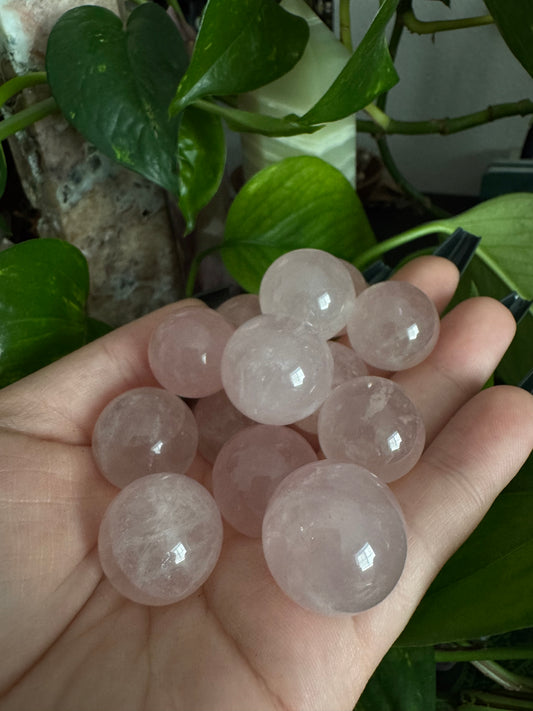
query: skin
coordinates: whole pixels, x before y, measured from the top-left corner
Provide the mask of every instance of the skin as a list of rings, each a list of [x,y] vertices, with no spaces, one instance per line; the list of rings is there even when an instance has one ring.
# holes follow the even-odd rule
[[[416,469],[392,485],[407,519],[409,551],[404,573],[390,596],[376,607],[355,617],[322,617],[299,608],[279,591],[266,569],[259,542],[227,530],[221,559],[205,586],[183,602],[165,607],[143,607],[120,597],[103,577],[96,550],[99,521],[116,491],[97,471],[90,452],[91,433],[96,417],[110,399],[130,388],[155,384],[147,365],[147,342],[154,327],[167,313],[198,303],[186,301],[165,308],[124,327],[0,392],[0,648],[5,650],[0,671],[0,710],[79,711],[293,711],[351,710],[374,669],[407,622],[436,573],[481,520],[493,500],[515,474],[533,448],[533,396],[519,388],[500,386],[479,392],[511,341],[516,327],[510,313],[493,299],[477,298],[464,302],[443,318],[439,345],[423,364],[395,376],[424,415],[429,444]],[[456,288],[459,273],[449,261],[427,256],[408,264],[395,278],[407,280],[423,289],[442,311]],[[190,474],[209,487],[209,467],[198,458]]]

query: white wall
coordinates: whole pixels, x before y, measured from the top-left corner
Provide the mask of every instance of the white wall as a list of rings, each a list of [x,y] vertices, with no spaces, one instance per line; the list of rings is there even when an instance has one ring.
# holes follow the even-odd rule
[[[387,112],[396,119],[415,120],[462,115],[483,109],[492,104],[531,98],[533,91],[533,80],[511,53],[501,38],[494,25],[421,36],[404,31],[396,63],[401,82],[389,93]],[[495,159],[518,157],[532,117],[512,117],[450,136],[395,136],[390,138],[390,146],[397,164],[408,179],[423,192],[474,195],[478,194],[482,175],[486,167]],[[449,19],[487,14],[487,8],[481,0],[452,0],[450,9],[437,0],[415,0],[414,7],[417,17],[422,20]],[[359,42],[379,6],[378,0],[351,0],[353,46]],[[358,133],[358,146],[377,150],[370,136]]]

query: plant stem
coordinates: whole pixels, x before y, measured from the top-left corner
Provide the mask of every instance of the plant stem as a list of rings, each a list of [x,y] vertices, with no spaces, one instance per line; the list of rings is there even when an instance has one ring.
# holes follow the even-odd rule
[[[139,5],[145,4],[150,1],[148,0],[131,0],[134,4]]]
[[[377,244],[367,250],[356,259],[355,263],[358,268],[363,268],[378,258],[386,252],[410,242],[420,237],[433,233],[450,234],[454,231],[454,228],[444,222],[434,221],[413,228],[391,238]]]
[[[0,122],[0,142],[14,133],[27,127],[33,123],[53,113],[60,111],[54,98],[51,97],[36,103]]]
[[[383,133],[388,133],[388,129],[391,121],[391,119],[382,109],[377,106],[377,104],[371,103],[365,107],[364,111],[371,117],[373,122],[378,126],[383,129]]]
[[[357,120],[357,129],[362,132],[370,133],[376,136],[385,135],[417,135],[436,134],[447,135],[465,130],[502,118],[513,116],[525,116],[533,113],[533,101],[526,99],[518,101],[492,105],[483,110],[469,114],[453,118],[431,119],[423,121],[401,121],[389,117],[389,122],[386,130],[379,126],[373,121]]]
[[[469,662],[488,678],[497,683],[505,689],[509,691],[522,692],[533,692],[533,679],[515,673],[510,671],[494,661],[489,660],[485,661],[475,661]]]
[[[433,34],[439,32],[481,26],[494,23],[492,16],[486,15],[468,18],[461,18],[453,20],[433,21],[422,21],[417,18],[411,9],[401,14],[401,20],[404,25],[410,32],[418,34]]]
[[[189,297],[193,296],[195,283],[201,261],[210,254],[220,250],[222,246],[216,245],[205,250],[195,255],[191,262],[191,263],[185,289],[185,296]]]
[[[46,72],[33,72],[25,75],[17,76],[9,80],[0,86],[0,107],[16,94],[24,89],[41,84],[46,83],[47,79]]]
[[[340,37],[342,43],[350,52],[353,52],[353,47],[351,33],[350,0],[340,0],[339,7]]]
[[[451,649],[440,649],[435,650],[435,662],[453,662],[470,661],[493,660],[514,660],[533,659],[533,647],[485,647],[487,648]]]
[[[502,709],[505,711],[514,711],[529,710],[533,709],[533,699],[521,699],[517,697],[506,696],[489,692],[474,691],[463,693],[464,699],[468,705],[459,707],[459,711],[466,711],[469,709]],[[476,702],[480,702],[478,706]]]
[[[184,15],[182,10],[178,2],[178,0],[167,0],[168,5],[171,6],[180,22],[187,24],[187,22]]]

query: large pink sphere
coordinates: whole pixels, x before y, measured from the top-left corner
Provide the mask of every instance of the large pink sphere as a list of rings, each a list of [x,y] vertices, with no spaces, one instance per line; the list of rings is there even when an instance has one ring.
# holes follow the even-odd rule
[[[237,327],[261,313],[258,294],[239,294],[222,303],[216,310],[220,314],[233,325]]]
[[[403,570],[407,551],[407,540],[402,512],[394,496],[387,486],[365,469],[354,464],[323,460],[303,466],[285,478],[271,498],[263,522],[263,547],[268,566],[276,582],[289,597],[304,608],[326,615],[359,613],[381,602],[394,588]]]
[[[356,377],[368,374],[368,369],[364,361],[349,347],[335,341],[328,341],[328,346],[331,352],[334,364],[332,388],[346,381]],[[318,421],[319,409],[306,418],[295,423],[301,430],[314,434],[318,433]]]
[[[198,449],[201,455],[209,462],[213,463],[222,447],[231,437],[244,428],[256,424],[234,406],[226,395],[226,391],[222,390],[212,395],[198,400],[194,407],[194,414],[198,427],[199,438]]]
[[[384,481],[390,482],[402,476],[411,470],[421,456],[425,442],[425,428],[421,415],[399,385],[388,379],[376,376],[363,376],[344,383],[335,388],[320,409],[318,421],[318,434],[321,448],[327,458],[354,462],[370,470]]]
[[[370,286],[358,296],[347,322],[347,331],[353,349],[370,365],[388,371],[397,371],[413,367],[425,359],[433,349],[437,341],[440,327],[439,317],[434,304],[420,289],[406,282],[388,281]]]
[[[205,488],[187,476],[160,472],[135,481],[120,492],[107,509],[101,524],[98,541],[99,554],[102,567],[111,584],[124,596],[135,602],[147,605],[166,605],[180,601],[195,592],[206,580],[216,565],[221,549],[223,533],[221,517],[213,498]]]
[[[285,476],[304,464],[316,461],[317,457],[311,445],[298,433],[287,427],[263,425],[254,425],[240,431],[223,446],[215,462],[213,469],[213,495],[225,519],[238,531],[250,537],[260,537],[264,513],[269,500],[274,490]]]
[[[321,250],[313,249],[299,249],[284,254],[272,263],[265,273],[261,282],[259,296],[262,312],[266,314],[284,314],[299,320],[309,322],[320,334],[326,340],[336,335],[346,324],[347,316],[355,301],[355,294],[352,280],[345,266],[334,256]]]
[[[222,357],[222,381],[228,397],[238,409],[252,419],[263,424],[283,425],[292,423],[307,416],[321,405],[331,390],[333,359],[326,343],[308,323],[300,322],[287,316],[270,314],[255,317],[238,328],[229,341]]]
[[[98,417],[92,436],[92,451],[100,471],[113,484],[121,488],[140,477],[160,471],[171,470],[177,473],[186,473],[196,455],[198,440],[198,429],[192,412],[180,398],[162,389],[153,387],[143,387],[127,391],[110,401]]]
[[[156,327],[149,342],[148,355],[150,366],[155,377],[164,388],[177,395],[190,398],[204,397],[221,390],[220,366],[222,354],[227,342],[235,329],[223,316],[207,308],[194,307],[171,314]]]

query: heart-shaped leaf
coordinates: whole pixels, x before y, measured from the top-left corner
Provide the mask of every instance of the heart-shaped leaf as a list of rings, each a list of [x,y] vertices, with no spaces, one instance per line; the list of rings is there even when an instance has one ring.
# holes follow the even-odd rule
[[[153,3],[146,3],[136,8],[129,17],[125,29],[119,17],[104,8],[93,6],[76,7],[61,16],[50,33],[46,56],[48,79],[54,96],[63,114],[86,138],[110,158],[139,173],[177,195],[179,185],[177,152],[179,117],[169,118],[168,108],[176,87],[186,68],[188,60],[184,43],[175,25],[163,9]]]
[[[89,289],[89,277],[87,263],[81,252],[69,243],[54,239],[39,239],[23,242],[0,253],[0,388],[34,371],[83,345],[86,341],[86,318],[85,305]]]
[[[529,74],[533,77],[533,3],[522,0],[484,0],[498,27],[503,38],[510,49]]]
[[[226,95],[247,92],[269,83],[289,71],[303,54],[309,35],[308,25],[304,20],[282,9],[275,0],[209,0],[204,12],[190,65],[179,86],[171,107],[172,112],[177,113],[194,100],[207,95]]]
[[[392,647],[385,656],[369,681],[356,706],[355,711],[430,711],[435,708],[436,698],[436,672],[434,651],[432,647],[408,648]]]
[[[399,80],[389,52],[385,35],[386,26],[396,10],[399,0],[384,0],[367,33],[342,71],[332,85],[324,95],[302,118],[302,122],[313,124],[336,121],[354,113],[365,107],[377,96],[393,87]]]
[[[180,176],[179,197],[178,203],[186,222],[187,233],[193,229],[198,212],[210,201],[218,188],[224,172],[226,153],[224,132],[220,118],[191,106],[184,110],[179,133],[179,148],[178,152]]]
[[[257,293],[263,273],[275,259],[290,250],[307,247],[322,249],[349,261],[376,242],[361,204],[350,183],[338,170],[319,158],[300,156],[287,158],[258,172],[239,192],[229,210],[221,252],[223,260],[229,272],[248,291]]]

